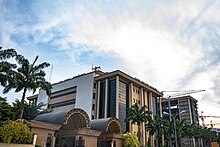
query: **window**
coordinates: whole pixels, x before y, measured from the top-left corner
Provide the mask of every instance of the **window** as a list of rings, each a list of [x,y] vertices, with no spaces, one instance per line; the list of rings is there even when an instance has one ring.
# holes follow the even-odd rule
[[[92,115],[92,121],[94,119],[94,115]]]
[[[95,110],[95,104],[92,104],[92,110]]]
[[[97,98],[96,97],[95,93],[93,93],[93,99]]]
[[[114,139],[113,146],[114,147],[116,147],[116,141]]]
[[[60,98],[67,95],[74,94],[76,93],[76,90],[72,90],[74,91],[67,92],[60,94],[55,95],[50,97],[50,99],[59,98]]]
[[[85,145],[85,141],[84,137],[81,136],[80,135],[78,140],[76,140],[76,147],[84,147]]]
[[[135,88],[133,88],[133,92],[135,92]]]
[[[50,133],[48,133],[46,145],[46,147],[51,147],[52,134]]]
[[[137,93],[139,94],[140,92],[138,89]]]
[[[70,100],[72,101],[68,101],[59,103],[57,103],[47,106],[50,108],[55,108],[64,106],[71,105],[75,104],[75,100]]]
[[[133,103],[135,103],[135,98],[133,98]]]
[[[94,83],[94,89],[96,89],[96,83]]]

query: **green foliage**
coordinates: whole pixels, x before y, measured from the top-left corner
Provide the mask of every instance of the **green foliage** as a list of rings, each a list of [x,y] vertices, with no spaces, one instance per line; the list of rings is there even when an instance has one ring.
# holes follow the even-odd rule
[[[150,145],[151,139],[151,138],[154,134],[157,141],[156,143],[157,145],[158,147],[159,145],[158,146],[158,141],[162,136],[163,130],[164,132],[163,119],[158,115],[154,115],[153,118],[151,116],[150,119],[145,123],[146,131],[149,132],[148,145],[148,146],[152,146]]]
[[[6,121],[0,128],[0,140],[4,143],[14,143],[23,144],[27,144],[32,142],[32,135],[29,128],[28,127],[23,120],[21,121],[14,121],[8,120],[10,121]]]
[[[24,104],[24,108],[23,119],[28,120],[32,120],[38,115],[44,113],[50,112],[52,111],[48,109],[44,109],[45,104],[41,103],[37,104],[38,105],[34,104],[30,104],[26,102]],[[13,104],[13,111],[16,112],[15,117],[15,119],[18,119],[19,110],[21,106],[21,102],[17,99],[16,98],[15,102],[11,103]]]
[[[2,50],[2,47],[0,47],[0,85],[4,87],[8,84],[8,80],[11,75],[13,75],[13,69],[14,69],[18,66],[15,64],[11,63],[7,61],[7,59],[11,59],[15,57],[16,55],[17,57],[17,52],[13,49],[8,49]]]
[[[12,101],[12,105],[11,105],[8,103],[6,98],[2,98],[0,95],[0,126],[2,125],[4,121],[9,120],[14,120],[18,119],[19,111],[19,110],[21,106],[21,102],[17,99],[13,102]],[[32,104],[28,104],[30,103],[25,102],[24,107],[24,113],[23,118],[26,120],[30,120],[34,119],[37,115],[50,112],[52,111],[49,109],[44,109],[45,104],[41,103],[37,104],[38,105]]]
[[[50,95],[51,89],[52,87],[50,83],[45,79],[46,73],[44,72],[44,68],[48,67],[50,64],[46,62],[36,65],[37,59],[38,61],[39,56],[36,56],[34,61],[31,64],[24,56],[17,54],[17,52],[16,51],[12,49],[8,49],[2,50],[1,46],[0,49],[0,83],[4,88],[2,93],[6,93],[15,88],[15,92],[18,92],[23,91],[20,108],[19,111],[19,118],[23,118],[24,107],[26,92],[29,91],[33,91],[33,93],[39,88],[45,90],[48,95]],[[6,60],[11,58],[16,60],[18,64],[12,64]]]
[[[144,106],[140,107],[136,102],[135,104],[131,106],[131,107],[127,109],[127,118],[126,116],[125,122],[127,122],[131,121],[132,124],[135,124],[136,123],[138,127],[138,139],[140,142],[140,127],[141,123],[145,122],[151,119],[151,112],[150,112],[146,110],[146,106]]]
[[[123,143],[124,147],[139,147],[140,144],[137,137],[134,133],[126,133],[122,135],[124,140]]]
[[[0,96],[0,127],[1,125],[4,121],[5,121],[9,119],[12,119],[15,113],[12,111],[13,107],[12,106],[8,104],[7,99]]]

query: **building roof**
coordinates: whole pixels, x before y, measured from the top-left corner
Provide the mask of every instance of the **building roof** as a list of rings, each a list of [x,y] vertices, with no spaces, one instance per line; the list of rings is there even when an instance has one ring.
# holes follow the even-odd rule
[[[70,110],[64,110],[62,111],[52,112],[38,115],[34,120],[36,121],[40,121],[50,123],[61,125],[63,125],[65,120],[66,116]]]
[[[65,82],[71,80],[78,78],[83,76],[88,75],[92,73],[100,74],[100,75],[105,73],[99,70],[96,71],[92,71],[87,73],[80,74],[71,78],[66,79],[62,81],[56,82],[58,83],[53,83],[52,86],[55,85]]]
[[[190,95],[186,95],[184,96],[180,96],[169,98],[163,98],[162,99],[161,98],[162,102],[170,100],[171,101],[181,99],[188,99],[188,98],[194,101],[194,102],[198,102],[198,100],[197,100],[191,96]]]
[[[118,118],[109,117],[111,118],[107,118],[97,119],[91,120],[90,124],[90,128],[95,130],[99,130],[100,131],[105,132],[109,131],[110,127],[109,129],[110,124],[114,122],[116,125],[115,124],[114,128],[118,128],[119,129],[117,133],[121,132],[122,128],[122,126],[120,120],[116,119]]]
[[[30,127],[37,128],[47,129],[52,130],[59,130],[61,126],[62,125],[59,125],[51,123],[44,122],[32,120],[31,123]]]
[[[132,77],[129,75],[119,70],[114,70],[116,71],[108,72],[107,72],[99,76],[95,77],[95,80],[99,80],[111,77],[112,76],[118,75],[126,79],[127,79],[132,82],[143,87],[148,90],[152,92],[158,96],[162,96],[163,95],[162,92],[160,92],[155,88],[142,81],[137,78]]]
[[[44,122],[51,123],[59,125],[67,124],[68,121],[70,117],[74,114],[81,114],[85,119],[87,127],[89,127],[89,122],[90,122],[88,114],[83,110],[79,108],[73,108],[75,109],[70,109],[59,111],[47,113],[38,115],[34,120],[35,121],[40,121]]]

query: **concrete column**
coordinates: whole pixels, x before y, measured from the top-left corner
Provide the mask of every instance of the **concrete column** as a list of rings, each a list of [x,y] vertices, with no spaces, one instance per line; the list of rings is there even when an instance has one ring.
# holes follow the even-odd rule
[[[142,144],[144,147],[146,143],[144,142],[146,142],[145,139],[145,125],[146,124],[142,123]],[[141,96],[141,105],[144,106],[145,105],[144,102],[144,91],[142,87],[141,89],[141,94],[140,92]]]
[[[193,123],[192,116],[191,105],[189,97],[188,100],[188,104],[190,116],[190,121],[192,125]]]
[[[152,99],[152,92],[149,92],[149,98],[148,96],[149,102],[149,112],[150,110],[153,114],[153,108]],[[152,136],[151,139],[151,145],[155,146],[154,145],[154,136]],[[152,114],[152,119],[153,117],[153,116]]]
[[[52,147],[56,147],[55,146],[56,137],[54,135],[53,140]]]
[[[111,142],[111,147],[113,147],[114,143],[113,139]]]
[[[119,76],[116,76],[116,118],[120,119],[119,118]]]
[[[107,118],[107,111],[108,97],[108,79],[106,79],[105,82],[105,107],[104,118]]]
[[[179,114],[181,111],[180,106],[180,102],[178,98],[177,103],[178,101],[178,108]],[[180,114],[179,115],[180,120],[182,120],[182,114]]]
[[[33,144],[35,147],[37,140],[37,134],[34,134],[33,140]]]
[[[152,99],[152,92],[150,92],[149,95],[148,99],[149,97],[149,109],[152,113],[153,112],[153,108]]]
[[[162,104],[162,97],[159,97],[159,101],[160,113],[160,114],[161,119],[163,115]],[[162,134],[162,145],[164,145],[164,134]]]
[[[140,90],[140,94],[141,98],[140,96],[141,102],[141,106],[144,106],[144,101],[143,88],[141,88]]]
[[[162,107],[162,100],[161,102],[162,98],[163,97],[159,97],[159,105],[160,109],[159,107],[160,111],[160,117],[164,116],[163,115],[163,113],[162,110],[163,112]]]
[[[96,111],[96,117],[98,120],[99,116],[99,112],[100,98],[100,81],[98,81],[97,88],[97,98]]]
[[[130,83],[130,84],[129,88],[130,86],[129,93],[129,109],[131,107],[133,102],[132,103],[133,99],[132,101],[133,97],[133,83]],[[132,125],[130,120],[129,122],[129,131],[132,132],[133,130]]]

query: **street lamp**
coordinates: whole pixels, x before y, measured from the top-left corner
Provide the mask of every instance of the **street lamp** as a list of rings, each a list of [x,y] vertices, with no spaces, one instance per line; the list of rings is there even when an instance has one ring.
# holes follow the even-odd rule
[[[172,114],[165,112],[163,112],[164,115],[168,115],[172,117],[174,121],[174,129],[175,139],[176,147],[178,147],[177,137],[176,130],[176,117],[181,114],[187,111],[184,110],[179,113],[177,113],[174,117]]]

